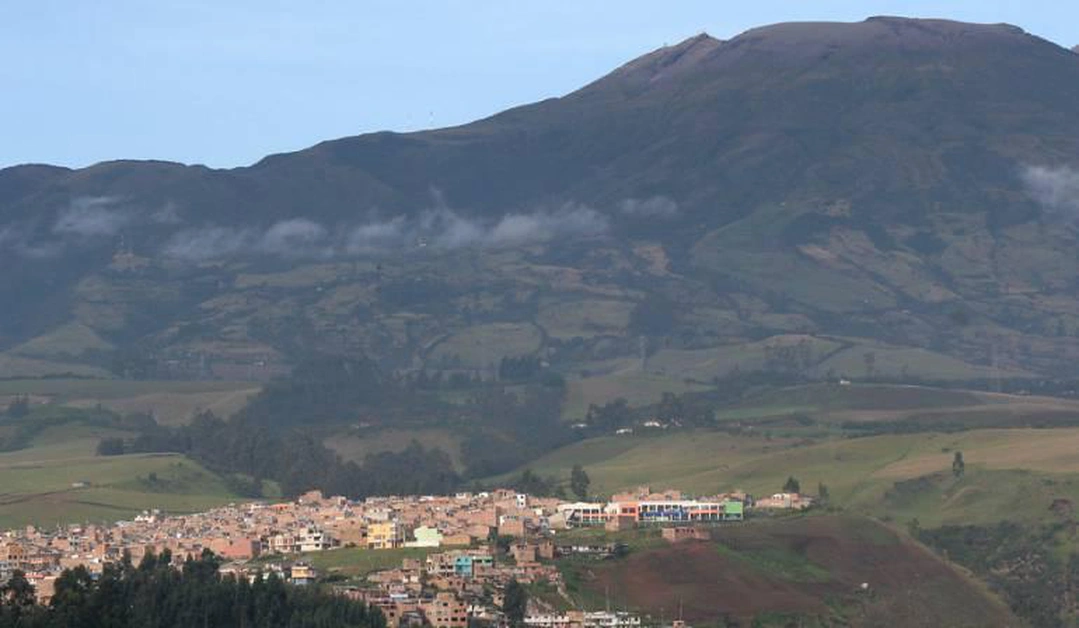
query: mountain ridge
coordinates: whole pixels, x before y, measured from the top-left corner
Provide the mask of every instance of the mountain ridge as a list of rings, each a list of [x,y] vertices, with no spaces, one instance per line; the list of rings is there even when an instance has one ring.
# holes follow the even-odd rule
[[[1079,205],[1069,200],[1079,158],[1079,57],[1013,26],[883,17],[856,23],[792,23],[761,27],[722,42],[704,33],[641,56],[567,95],[521,106],[457,127],[408,133],[383,132],[331,140],[231,170],[153,161],[111,161],[76,170],[30,165],[0,170],[0,260],[16,271],[0,277],[0,290],[26,296],[0,315],[0,348],[13,348],[74,321],[120,348],[160,357],[206,354],[237,362],[254,352],[287,364],[304,342],[329,350],[364,351],[404,368],[488,368],[483,358],[448,352],[447,345],[468,352],[466,338],[514,325],[522,342],[500,355],[545,354],[561,369],[638,355],[642,325],[634,309],[674,302],[677,312],[662,325],[644,325],[654,350],[712,351],[792,334],[857,339],[851,352],[927,351],[962,363],[964,377],[987,373],[991,362],[1011,373],[1070,373],[1079,354],[1074,215]],[[271,289],[251,287],[251,277],[291,274],[299,276]],[[943,373],[896,362],[892,372]],[[108,357],[78,353],[66,358],[100,363]]]

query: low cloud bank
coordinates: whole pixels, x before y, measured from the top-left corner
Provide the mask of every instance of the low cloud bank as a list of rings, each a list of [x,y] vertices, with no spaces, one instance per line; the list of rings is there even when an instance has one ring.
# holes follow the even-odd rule
[[[109,196],[76,198],[49,223],[0,225],[0,252],[13,252],[28,259],[60,256],[65,250],[101,245],[110,240],[119,243],[122,236],[147,228],[154,228],[157,253],[173,259],[196,262],[252,256],[267,256],[288,259],[333,259],[369,255],[383,255],[416,248],[451,250],[467,247],[491,249],[602,236],[611,230],[610,214],[632,220],[666,220],[680,213],[677,202],[664,196],[623,199],[606,213],[576,202],[525,212],[513,212],[494,219],[472,218],[447,206],[437,191],[433,191],[434,207],[412,215],[381,216],[373,213],[367,219],[345,224],[326,224],[300,217],[259,226],[190,225],[173,202],[152,211],[139,211],[123,199]]]
[[[1054,167],[1038,166],[1027,166],[1022,170],[1021,177],[1029,195],[1051,212],[1070,216],[1079,215],[1079,171],[1067,166]]]
[[[649,198],[642,199],[632,198],[623,200],[619,205],[619,210],[623,215],[646,218],[670,218],[679,214],[679,206],[674,200],[664,196],[654,196]]]
[[[384,254],[417,247],[450,250],[467,247],[497,248],[543,242],[561,238],[591,237],[605,234],[610,229],[607,218],[592,208],[574,204],[568,204],[556,210],[508,214],[494,222],[468,218],[448,208],[427,210],[414,217],[399,216],[332,228],[301,218],[283,221],[261,229],[210,226],[179,231],[165,244],[164,253],[169,257],[191,261],[202,261],[249,255],[292,258],[329,259],[352,256]]]

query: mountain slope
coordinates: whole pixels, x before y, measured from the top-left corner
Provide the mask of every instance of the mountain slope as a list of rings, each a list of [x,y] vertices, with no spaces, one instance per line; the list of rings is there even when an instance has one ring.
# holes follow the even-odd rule
[[[822,375],[830,369],[858,375],[986,377],[993,373],[1074,375],[1079,333],[1074,224],[1079,174],[1066,167],[1079,162],[1079,55],[1010,26],[873,17],[861,23],[795,23],[756,28],[725,42],[701,35],[641,57],[571,94],[514,109],[459,127],[407,134],[380,133],[336,140],[230,171],[156,162],[108,162],[77,171],[29,165],[0,171],[0,261],[11,271],[0,276],[0,291],[20,297],[0,314],[0,348],[11,348],[76,321],[118,348],[116,355],[77,353],[71,360],[103,364],[132,352],[158,369],[211,356],[219,365],[286,364],[301,347],[368,352],[397,367],[488,369],[504,355],[543,354],[558,368],[623,372],[639,350],[638,335],[650,336],[653,350],[726,353],[773,336],[781,347],[794,332],[819,338],[822,348],[787,368]],[[646,323],[632,313],[652,303],[674,304],[668,315]],[[726,363],[691,373],[703,381],[726,373]],[[837,346],[855,358],[830,364]],[[869,353],[880,357],[880,368],[859,362]]]

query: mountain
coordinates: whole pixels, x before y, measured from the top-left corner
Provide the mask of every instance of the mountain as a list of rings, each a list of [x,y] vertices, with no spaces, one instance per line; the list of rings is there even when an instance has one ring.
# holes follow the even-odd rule
[[[404,134],[384,132],[328,141],[299,152],[270,156],[249,167],[224,170],[162,162],[108,162],[77,170],[31,164],[0,170],[0,290],[11,297],[0,313],[0,375],[117,371],[132,376],[269,377],[311,350],[369,354],[391,367],[492,372],[501,358],[533,354],[573,378],[639,377],[707,382],[736,368],[847,376],[940,379],[1079,375],[1076,214],[1079,203],[1079,89],[1079,55],[1014,27],[877,16],[858,23],[791,23],[756,28],[724,42],[702,34],[640,57],[571,94],[512,109],[463,126]]]

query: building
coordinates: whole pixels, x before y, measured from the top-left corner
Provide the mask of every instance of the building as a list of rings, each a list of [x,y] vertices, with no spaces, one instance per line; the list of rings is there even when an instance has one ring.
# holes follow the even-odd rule
[[[480,569],[493,567],[493,556],[482,554],[469,553],[456,556],[454,560],[454,575],[465,577],[473,577]]]
[[[403,530],[397,521],[387,521],[385,522],[374,522],[368,525],[367,534],[367,545],[369,549],[393,549],[402,547],[404,539]]]
[[[258,539],[246,538],[235,539],[221,538],[212,540],[209,547],[214,553],[227,560],[248,560],[258,556],[261,551],[261,543]]]
[[[323,551],[334,546],[332,538],[327,534],[321,530],[315,527],[307,527],[300,532],[297,542],[300,552],[306,552]]]
[[[640,628],[641,620],[639,616],[630,613],[620,612],[601,611],[595,612],[570,611],[557,614],[552,613],[525,616],[525,624],[531,628]]]
[[[617,514],[617,510],[609,511],[607,504],[580,502],[561,504],[557,507],[558,513],[562,516],[569,527],[598,526],[603,525]]]
[[[313,584],[317,578],[317,572],[310,564],[301,562],[291,566],[290,571],[289,580],[292,584],[299,585],[304,585]]]
[[[813,501],[811,497],[801,495],[797,493],[776,493],[769,497],[758,499],[753,505],[758,508],[771,509],[805,509],[810,507]]]
[[[467,605],[450,592],[438,592],[434,599],[420,604],[420,608],[428,625],[434,628],[467,628],[470,616]]]
[[[669,542],[673,543],[692,540],[708,540],[710,535],[707,529],[698,527],[682,526],[675,526],[671,527],[667,527],[662,530],[662,537]]]
[[[425,526],[419,526],[413,530],[413,534],[414,540],[405,543],[405,547],[441,547],[444,538],[441,532],[436,528]]]

